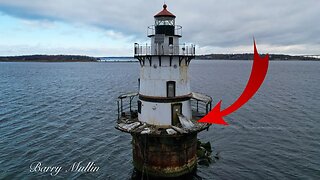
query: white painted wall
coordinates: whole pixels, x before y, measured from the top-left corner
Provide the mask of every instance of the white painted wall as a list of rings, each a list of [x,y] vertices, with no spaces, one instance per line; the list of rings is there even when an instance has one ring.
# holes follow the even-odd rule
[[[188,66],[185,65],[185,61],[181,62],[181,66],[179,66],[179,62],[178,57],[174,57],[172,61],[172,66],[168,66],[170,65],[169,61],[169,57],[162,57],[162,63],[160,68],[159,64],[158,57],[154,56],[152,61],[152,65],[150,66],[147,60],[144,66],[140,68],[140,94],[148,96],[152,96],[165,97],[167,96],[167,92],[166,85],[167,81],[176,81],[176,96],[182,96],[187,95],[191,93],[190,86],[190,82],[188,72]]]
[[[172,116],[171,109],[171,103],[156,103],[141,101],[142,102],[141,113],[142,114],[138,113],[138,117],[139,121],[149,123],[147,124],[160,125],[171,125]],[[193,118],[192,117],[191,108],[191,104],[189,100],[188,101],[178,102],[175,103],[182,103],[182,114],[188,118],[189,119]]]

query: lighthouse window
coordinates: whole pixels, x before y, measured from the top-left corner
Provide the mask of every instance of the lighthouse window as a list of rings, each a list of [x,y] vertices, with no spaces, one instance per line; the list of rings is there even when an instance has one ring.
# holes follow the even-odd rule
[[[169,37],[169,45],[173,45],[173,37]]]
[[[137,101],[138,105],[138,113],[142,114],[141,113],[141,109],[142,105],[141,101]]]
[[[175,81],[168,81],[167,84],[167,97],[171,98],[169,97],[175,97],[175,93],[176,85]]]

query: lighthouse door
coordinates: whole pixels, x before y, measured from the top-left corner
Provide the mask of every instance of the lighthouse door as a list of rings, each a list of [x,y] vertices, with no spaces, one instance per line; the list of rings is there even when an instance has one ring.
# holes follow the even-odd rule
[[[177,125],[179,123],[179,119],[178,115],[181,114],[182,114],[182,104],[180,103],[176,103],[178,104],[172,104],[172,123],[171,121],[172,125],[176,126],[174,125]]]

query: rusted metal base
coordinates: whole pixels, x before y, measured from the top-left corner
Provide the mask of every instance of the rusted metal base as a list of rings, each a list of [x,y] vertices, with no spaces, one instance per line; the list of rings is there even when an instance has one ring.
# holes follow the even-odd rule
[[[176,177],[181,176],[185,174],[193,172],[196,167],[197,163],[197,158],[196,154],[197,148],[197,133],[191,133],[187,134],[182,134],[178,136],[157,136],[145,134],[146,135],[136,134],[132,134],[133,140],[132,139],[133,151],[133,163],[135,168],[143,174],[147,174],[156,177]]]

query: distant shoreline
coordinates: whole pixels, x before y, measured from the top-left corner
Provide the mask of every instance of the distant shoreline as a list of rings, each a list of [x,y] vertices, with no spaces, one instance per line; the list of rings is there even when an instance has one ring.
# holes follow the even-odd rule
[[[127,60],[135,57],[95,57],[76,55],[26,55],[24,56],[0,56],[0,62],[139,62],[137,61]],[[194,60],[201,61],[206,60],[210,61],[214,61],[225,60],[230,61],[235,60],[244,61],[253,60],[253,54],[209,54],[207,55],[197,55]],[[320,58],[311,57],[305,56],[293,56],[289,55],[269,54],[270,61],[320,61]],[[265,55],[260,55],[263,56]]]
[[[8,56],[0,57],[0,62],[97,62],[97,58],[87,56],[73,55],[28,55],[24,56]]]
[[[249,54],[216,54],[200,55],[196,56],[196,59],[207,60],[252,60],[253,58],[253,54]],[[320,56],[317,56],[318,58],[313,57],[309,56],[295,56],[291,55],[275,54],[269,54],[269,60],[272,61],[320,61]],[[267,54],[262,54],[259,56],[264,56]]]

